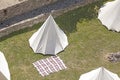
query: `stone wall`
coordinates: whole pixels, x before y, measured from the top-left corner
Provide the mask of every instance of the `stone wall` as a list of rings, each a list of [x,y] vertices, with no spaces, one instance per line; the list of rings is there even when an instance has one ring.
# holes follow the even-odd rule
[[[46,14],[41,14],[33,18],[31,18],[27,19],[15,24],[9,26],[4,28],[0,29],[0,37],[2,37],[9,34],[13,32],[24,28],[33,26],[33,25],[45,20],[49,15],[51,13],[44,13]],[[73,10],[81,6],[88,5],[86,4],[91,3],[97,0],[85,0],[87,1],[83,1],[83,2],[78,4],[74,4],[66,8],[52,11],[51,15],[52,14],[55,18],[56,17],[63,14],[64,13],[69,12],[67,11]]]
[[[28,0],[23,2],[22,2],[13,6],[9,7],[5,9],[0,10],[0,22],[4,20],[8,19],[16,15],[18,15],[29,11],[35,9],[44,5],[46,5],[54,2],[58,0]]]

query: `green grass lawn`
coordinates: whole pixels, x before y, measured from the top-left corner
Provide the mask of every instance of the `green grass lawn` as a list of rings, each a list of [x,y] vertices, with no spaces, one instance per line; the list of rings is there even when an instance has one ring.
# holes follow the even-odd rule
[[[112,63],[108,61],[107,62],[106,55],[109,53],[114,52],[118,52],[120,49],[120,33],[109,31],[103,26],[97,18],[97,13],[99,8],[106,0],[101,0],[97,2],[77,9],[72,11],[70,11],[56,18],[55,19],[58,24],[63,31],[67,34],[69,42],[69,46],[62,52],[57,55],[60,56],[60,57],[64,62],[68,68],[65,70],[60,71],[49,75],[50,76],[45,77],[41,77],[37,71],[33,66],[32,63],[40,59],[42,59],[50,56],[44,56],[40,54],[35,54],[29,46],[28,40],[31,36],[42,24],[42,23],[35,25],[31,28],[27,28],[13,33],[0,39],[0,50],[5,53],[3,54],[5,55],[8,62],[11,74],[11,79],[14,80],[78,80],[80,75],[93,69],[103,66],[109,70],[113,72],[118,74],[120,77],[120,63]]]

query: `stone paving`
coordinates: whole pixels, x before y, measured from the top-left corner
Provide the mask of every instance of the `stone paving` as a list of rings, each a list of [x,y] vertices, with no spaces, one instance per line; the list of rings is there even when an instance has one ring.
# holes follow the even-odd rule
[[[18,4],[27,0],[0,0],[0,10],[3,9],[4,9],[13,5]]]
[[[31,18],[31,19],[37,16],[42,14],[49,13],[53,10],[57,10],[65,8],[70,6],[71,5],[81,3],[82,3],[86,0],[58,0],[57,2],[52,4],[41,7],[36,9],[23,14],[15,16],[7,20],[0,22],[0,29],[6,27],[7,27],[16,23],[19,23],[21,21]]]

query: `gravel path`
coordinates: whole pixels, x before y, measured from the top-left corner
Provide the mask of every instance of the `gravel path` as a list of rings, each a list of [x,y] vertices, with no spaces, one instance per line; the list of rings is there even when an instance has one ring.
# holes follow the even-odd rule
[[[11,25],[19,22],[27,19],[32,18],[41,14],[48,13],[52,11],[53,10],[57,10],[65,8],[70,6],[71,5],[81,3],[86,0],[58,0],[57,2],[49,5],[38,8],[23,14],[15,16],[7,20],[1,22],[0,25],[0,29]]]

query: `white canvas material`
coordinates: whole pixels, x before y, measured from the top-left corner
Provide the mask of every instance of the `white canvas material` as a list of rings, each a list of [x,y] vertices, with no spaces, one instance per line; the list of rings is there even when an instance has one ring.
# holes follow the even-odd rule
[[[1,51],[0,53],[0,80],[10,80],[10,74],[7,61],[6,60],[3,53]]]
[[[67,36],[65,34],[58,26],[51,15],[50,15],[38,31],[33,34],[32,36],[29,40],[30,46],[33,50],[35,53],[49,54],[54,55],[55,55],[60,52],[64,50],[64,49],[68,44]]]
[[[100,67],[100,68],[93,70],[87,73],[81,75],[79,79],[80,80],[120,80],[120,79],[117,74],[111,72],[103,67]]]
[[[100,9],[98,14],[98,18],[102,23],[102,24],[108,28],[108,30],[112,30],[115,31],[120,32],[120,0],[114,0],[116,1],[108,2],[101,8]]]

